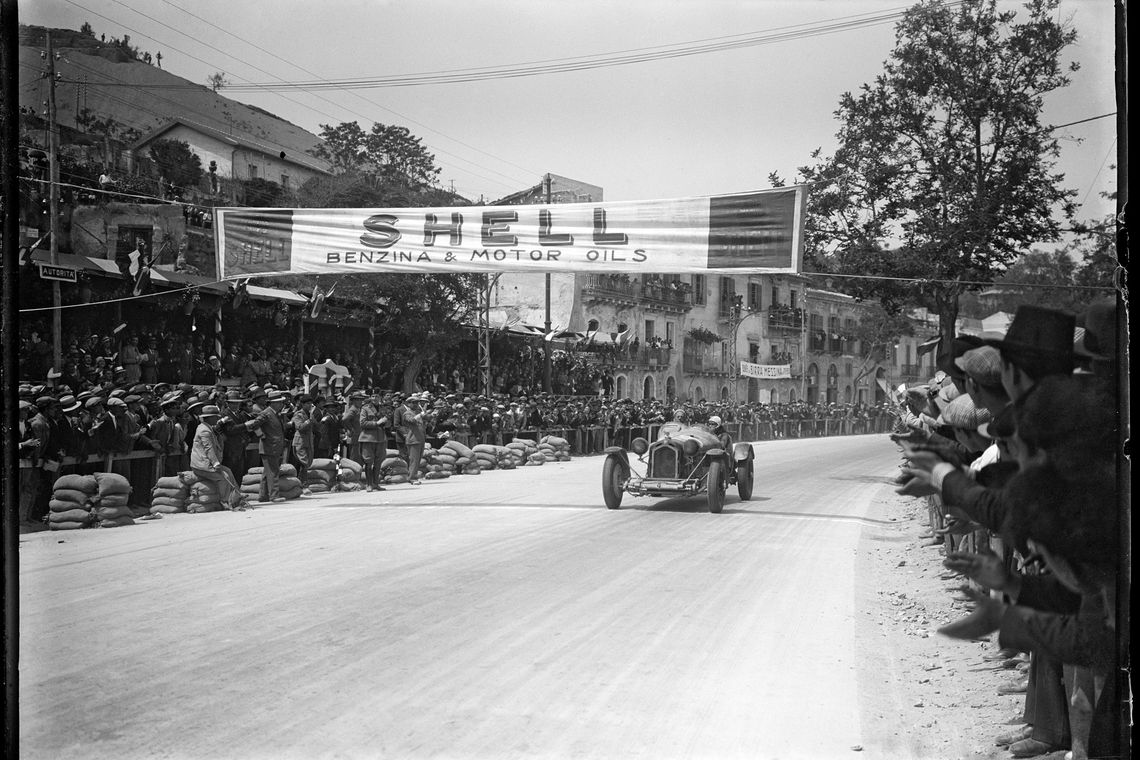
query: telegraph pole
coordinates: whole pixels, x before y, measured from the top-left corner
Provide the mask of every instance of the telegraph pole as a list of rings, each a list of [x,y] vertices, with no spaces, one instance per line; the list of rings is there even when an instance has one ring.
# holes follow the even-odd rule
[[[552,348],[553,340],[550,335],[552,327],[551,318],[551,275],[548,271],[545,275],[545,328],[543,345],[544,355],[543,384],[544,392],[552,393]],[[543,179],[544,197],[546,205],[551,203],[551,176],[548,172]]]
[[[55,54],[50,31],[46,35],[48,91],[49,172],[49,206],[50,260],[53,265],[59,265],[58,236],[59,196],[59,130],[57,120]],[[52,324],[53,368],[58,371],[62,369],[61,287],[59,280],[52,280],[53,310]]]

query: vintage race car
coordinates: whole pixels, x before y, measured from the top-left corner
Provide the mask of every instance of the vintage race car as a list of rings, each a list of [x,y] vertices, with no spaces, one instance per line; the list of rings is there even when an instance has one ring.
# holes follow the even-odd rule
[[[644,476],[633,472],[628,451],[618,445],[606,448],[602,479],[603,496],[608,509],[619,509],[624,493],[636,496],[688,496],[707,491],[709,508],[712,513],[721,513],[728,485],[735,484],[741,500],[748,501],[752,496],[754,453],[749,443],[732,444],[727,436],[719,437],[705,424],[687,425],[668,423],[662,427],[658,439],[651,444],[644,438],[635,438],[630,445],[631,451],[646,468]]]

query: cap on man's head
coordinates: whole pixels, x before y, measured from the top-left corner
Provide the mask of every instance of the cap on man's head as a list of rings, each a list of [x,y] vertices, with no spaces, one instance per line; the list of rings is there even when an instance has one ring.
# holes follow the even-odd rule
[[[204,418],[217,418],[221,416],[220,408],[215,405],[205,405],[199,413],[199,417]]]
[[[128,404],[141,402],[141,397],[135,394],[131,394],[123,398],[124,403]]]
[[[117,409],[126,410],[126,403],[120,398],[111,398],[107,401],[106,405],[108,409]]]
[[[974,431],[982,424],[988,422],[991,416],[988,410],[983,407],[977,407],[970,396],[966,394],[962,394],[952,400],[942,412],[938,420],[939,424],[959,429]]]
[[[59,400],[51,396],[41,396],[35,399],[36,406],[41,410],[45,410],[53,405],[58,404]]]
[[[287,396],[283,393],[279,391],[274,391],[272,394],[268,395],[268,403],[283,403],[287,401]]]
[[[29,411],[35,407],[31,402],[24,400],[20,400],[18,403],[18,407],[19,411]]]
[[[84,404],[85,409],[92,409],[100,407],[104,405],[103,399],[99,396],[93,396],[88,398]]]
[[[954,361],[955,365],[967,376],[980,386],[987,388],[999,388],[1001,384],[1001,359],[999,350],[992,346],[980,346],[966,352]]]
[[[722,421],[721,417],[714,415],[709,417],[709,424],[714,425],[721,425]]]

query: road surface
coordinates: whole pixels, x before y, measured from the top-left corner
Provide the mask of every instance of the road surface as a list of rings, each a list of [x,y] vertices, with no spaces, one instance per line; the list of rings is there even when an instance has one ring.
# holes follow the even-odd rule
[[[604,509],[600,491],[601,457],[392,487],[383,493],[328,494],[244,512],[173,516],[123,529],[27,533],[20,542],[20,739],[23,758],[620,758],[836,758],[877,740],[864,734],[859,710],[867,676],[856,637],[856,549],[872,502],[896,467],[897,452],[884,435],[757,443],[755,496],[742,503],[731,489],[722,515],[709,514],[704,499],[629,498],[617,512]],[[889,656],[890,640],[879,640],[877,657]]]

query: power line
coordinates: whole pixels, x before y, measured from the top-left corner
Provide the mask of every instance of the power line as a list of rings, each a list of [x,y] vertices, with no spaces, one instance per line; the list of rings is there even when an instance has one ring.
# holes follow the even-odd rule
[[[954,284],[967,285],[1038,288],[1053,289],[1113,290],[1113,286],[1095,286],[1068,284],[1055,285],[1036,283],[1013,283],[990,281],[979,281],[933,278],[899,277],[876,275],[864,275],[823,272],[800,272],[802,276],[826,278],[863,279],[886,281],[908,282],[919,284],[929,283],[936,284]]]

